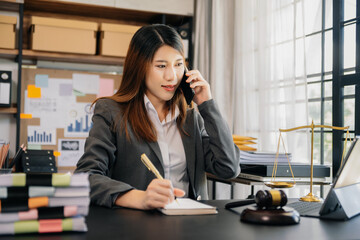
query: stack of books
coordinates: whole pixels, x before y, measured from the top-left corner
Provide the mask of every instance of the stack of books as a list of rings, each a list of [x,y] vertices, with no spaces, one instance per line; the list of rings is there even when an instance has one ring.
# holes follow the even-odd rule
[[[39,174],[11,173],[13,174],[4,174],[0,175],[0,235],[11,235],[25,233],[46,233],[72,231],[87,232],[87,227],[85,221],[85,217],[88,213],[90,199],[89,194],[90,190],[88,176],[86,173],[72,174],[49,173]]]
[[[257,139],[256,138],[244,136],[235,135],[231,135],[233,136],[233,140],[234,142],[240,150],[245,151],[256,151],[257,149],[251,146],[247,146],[257,144],[253,141]]]
[[[286,153],[279,153],[277,157],[276,158],[277,153],[261,152],[260,152],[240,151],[240,163],[245,164],[245,163],[249,164],[258,163],[272,163],[272,165],[276,161],[280,163],[286,163],[291,162],[292,158],[292,154],[290,153],[284,154]]]

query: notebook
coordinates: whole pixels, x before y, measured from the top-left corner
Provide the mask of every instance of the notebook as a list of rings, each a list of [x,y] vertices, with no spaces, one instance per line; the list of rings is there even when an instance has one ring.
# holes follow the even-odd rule
[[[199,215],[212,214],[216,214],[218,213],[216,207],[211,206],[188,198],[177,198],[177,201],[173,201],[173,202],[165,206],[164,208],[158,209],[161,212],[166,215]]]
[[[318,217],[328,219],[346,220],[359,214],[360,212],[360,204],[359,200],[360,194],[360,176],[359,172],[360,168],[360,140],[358,136],[353,143],[346,157],[342,166],[339,170],[335,178],[334,182],[324,202],[325,203],[313,202],[304,202],[298,201],[287,204],[287,206],[291,207],[297,210],[301,216],[312,217]]]

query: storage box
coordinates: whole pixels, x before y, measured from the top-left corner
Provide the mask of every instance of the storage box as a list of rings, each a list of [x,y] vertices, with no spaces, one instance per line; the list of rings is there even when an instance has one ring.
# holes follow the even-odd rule
[[[31,49],[43,51],[64,52],[69,53],[92,54],[96,54],[96,33],[98,28],[98,24],[94,22],[49,18],[32,16],[31,19],[31,34],[30,43]]]
[[[1,35],[0,40],[0,48],[15,49],[15,42],[16,26],[17,18],[14,16],[8,16],[0,15],[0,31]]]
[[[100,55],[109,56],[125,57],[126,56],[131,39],[136,31],[140,28],[140,26],[124,25],[118,24],[114,24],[102,23],[100,26],[101,35],[100,33],[100,44],[99,51]]]

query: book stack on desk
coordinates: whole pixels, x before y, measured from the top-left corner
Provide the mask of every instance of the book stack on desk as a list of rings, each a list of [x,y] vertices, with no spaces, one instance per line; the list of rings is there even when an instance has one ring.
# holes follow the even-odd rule
[[[73,231],[86,232],[87,228],[85,221],[85,215],[87,217],[90,200],[89,194],[90,190],[89,185],[88,174],[83,173],[79,174],[61,174],[57,173],[37,174],[14,173],[12,174],[4,174],[0,175],[0,234],[4,234],[11,235],[25,233],[43,233]]]
[[[292,154],[290,153],[284,154],[286,153],[280,153],[277,155],[276,153],[262,152],[254,152],[244,151],[240,151],[240,163],[246,164],[261,163],[273,163],[276,161],[275,160],[280,163],[286,162],[287,164],[288,160],[290,163],[292,159]]]

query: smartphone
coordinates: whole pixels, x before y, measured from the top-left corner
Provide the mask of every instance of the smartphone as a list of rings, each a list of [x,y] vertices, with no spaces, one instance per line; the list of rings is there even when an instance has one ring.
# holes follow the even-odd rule
[[[195,94],[194,90],[190,87],[190,83],[187,83],[186,80],[188,77],[186,75],[186,71],[185,71],[182,79],[180,84],[180,88],[181,88],[187,103],[189,105],[191,104],[191,100],[192,101]]]

